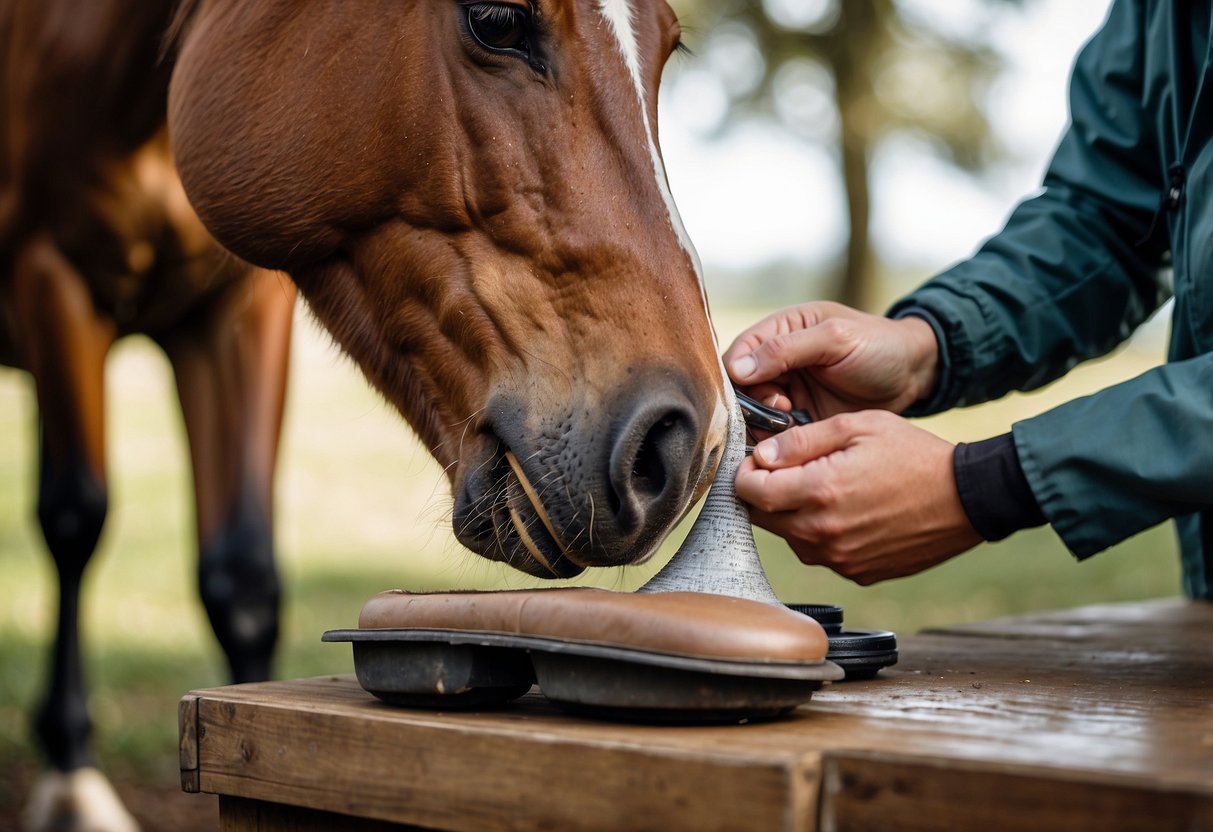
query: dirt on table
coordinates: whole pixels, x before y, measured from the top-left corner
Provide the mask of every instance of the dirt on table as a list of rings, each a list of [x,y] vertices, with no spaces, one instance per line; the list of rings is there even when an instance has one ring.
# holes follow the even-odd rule
[[[128,809],[138,820],[144,832],[214,832],[218,827],[218,798],[213,795],[187,794],[181,791],[179,782],[144,782],[120,779],[114,780],[114,785]],[[0,791],[0,832],[19,832],[21,809],[38,772],[27,765],[0,761],[0,783],[4,784]]]

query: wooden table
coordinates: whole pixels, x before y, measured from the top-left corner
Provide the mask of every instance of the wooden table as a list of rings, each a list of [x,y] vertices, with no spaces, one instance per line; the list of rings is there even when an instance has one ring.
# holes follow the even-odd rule
[[[181,702],[181,762],[184,788],[219,794],[224,830],[400,829],[402,823],[451,830],[600,830],[604,829],[773,830],[1213,830],[1213,605],[1174,599],[1031,615],[925,632],[900,639],[901,663],[874,680],[831,685],[788,719],[762,724],[719,727],[643,727],[565,716],[534,693],[504,710],[486,713],[442,713],[389,708],[365,694],[349,676],[227,687],[190,693]]]

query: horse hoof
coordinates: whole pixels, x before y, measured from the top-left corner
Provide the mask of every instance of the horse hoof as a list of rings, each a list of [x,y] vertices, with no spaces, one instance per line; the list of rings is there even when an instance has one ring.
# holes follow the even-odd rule
[[[112,786],[103,774],[95,768],[82,768],[70,772],[50,771],[44,772],[34,786],[23,819],[25,832],[139,832],[139,825],[126,809]]]

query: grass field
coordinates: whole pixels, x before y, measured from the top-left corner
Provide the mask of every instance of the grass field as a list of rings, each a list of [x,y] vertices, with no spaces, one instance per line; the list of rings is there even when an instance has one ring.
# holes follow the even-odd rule
[[[348,647],[318,642],[323,629],[352,625],[364,598],[388,586],[414,589],[520,587],[537,583],[465,553],[449,534],[449,496],[437,468],[404,427],[308,320],[298,326],[279,481],[277,535],[286,595],[284,631],[278,675],[290,677],[352,670]],[[168,366],[149,343],[135,339],[121,344],[111,359],[110,420],[111,514],[86,583],[87,664],[98,757],[118,780],[173,792],[177,782],[175,702],[188,689],[223,684],[222,663],[195,595],[192,510],[186,454]],[[784,600],[842,603],[851,624],[910,632],[924,626],[1090,602],[1177,594],[1179,577],[1172,531],[1161,526],[1083,564],[1076,563],[1047,528],[980,549],[917,577],[864,589],[797,563],[780,540],[759,536],[765,564]],[[26,726],[42,680],[54,610],[52,570],[32,519],[35,421],[30,381],[18,372],[0,369],[0,830],[10,828],[19,793],[36,761]],[[1043,392],[928,420],[931,428],[954,441],[981,438],[1006,431],[1012,421],[1141,371],[1160,360],[1158,344],[1146,344],[1084,368]],[[665,558],[645,567],[597,573],[582,581],[615,588],[637,587]],[[717,319],[724,339],[757,316],[757,311],[732,311]]]

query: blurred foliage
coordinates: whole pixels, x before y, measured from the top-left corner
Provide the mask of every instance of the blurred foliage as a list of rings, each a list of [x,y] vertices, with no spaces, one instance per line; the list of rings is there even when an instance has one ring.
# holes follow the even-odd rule
[[[775,120],[799,137],[834,148],[847,201],[849,232],[838,292],[839,300],[854,306],[871,306],[877,269],[869,237],[871,207],[869,164],[879,142],[893,133],[910,133],[929,144],[945,159],[965,171],[979,171],[1001,155],[982,106],[987,92],[1004,67],[1000,54],[989,45],[940,30],[908,4],[889,0],[672,0],[699,60],[712,70],[727,96],[729,116],[718,128],[752,118]],[[976,12],[990,15],[1016,0],[983,0]]]

